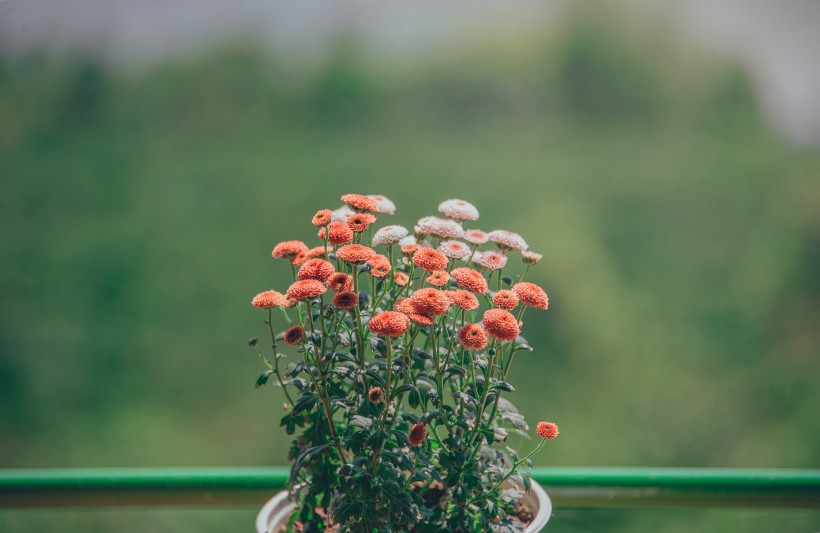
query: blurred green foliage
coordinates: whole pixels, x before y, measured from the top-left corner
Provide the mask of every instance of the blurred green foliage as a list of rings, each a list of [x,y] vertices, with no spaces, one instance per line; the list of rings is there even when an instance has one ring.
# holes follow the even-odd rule
[[[552,419],[562,433],[537,459],[539,465],[607,466],[816,467],[820,464],[820,332],[819,154],[786,146],[761,119],[747,78],[736,66],[694,55],[668,42],[584,20],[551,39],[450,51],[418,67],[388,66],[367,61],[353,42],[342,42],[318,68],[300,68],[244,46],[213,50],[199,58],[115,74],[93,62],[59,63],[46,57],[0,62],[0,245],[0,467],[251,465],[284,464],[287,438],[278,426],[282,401],[276,388],[252,389],[261,365],[245,338],[264,333],[261,314],[248,305],[257,291],[286,287],[290,269],[268,255],[276,241],[313,238],[310,216],[319,208],[336,208],[344,192],[385,193],[400,209],[389,221],[410,226],[447,197],[463,197],[480,207],[479,228],[517,230],[545,257],[530,277],[550,293],[551,310],[530,314],[523,331],[537,351],[516,361],[514,400],[529,420]],[[820,523],[818,513],[746,511],[559,512],[550,531],[745,531],[808,530]],[[248,526],[255,511],[2,512],[1,530],[124,531],[199,529],[225,532]]]

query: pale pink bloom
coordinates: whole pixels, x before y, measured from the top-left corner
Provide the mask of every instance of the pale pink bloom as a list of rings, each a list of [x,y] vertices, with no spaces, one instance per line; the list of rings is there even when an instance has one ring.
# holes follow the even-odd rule
[[[526,250],[522,250],[521,253],[522,259],[524,263],[529,265],[533,265],[539,262],[543,257],[543,255],[532,251]]]
[[[514,250],[525,250],[529,248],[523,237],[516,233],[504,230],[493,230],[488,235],[488,239],[493,242],[499,245],[499,247]]]
[[[377,202],[377,208],[375,212],[393,215],[396,210],[396,206],[391,200],[384,196],[380,195],[366,195]]]
[[[472,258],[475,263],[491,270],[503,269],[507,262],[508,258],[506,255],[499,251],[495,250],[491,250],[487,251],[477,251]]]
[[[376,246],[382,244],[387,245],[394,244],[401,241],[404,238],[408,236],[408,230],[402,226],[396,225],[391,225],[380,228],[374,235],[372,241],[372,246]]]
[[[441,202],[438,207],[438,210],[447,216],[457,221],[476,220],[479,218],[479,213],[476,207],[472,204],[463,200],[457,199],[451,199]]]
[[[454,240],[448,240],[443,242],[438,246],[438,250],[448,257],[454,259],[463,259],[470,255],[471,250],[467,245],[462,242]]]
[[[399,240],[399,245],[404,246],[410,244],[417,244],[417,241],[415,237],[411,235],[409,235]]]
[[[342,222],[347,223],[348,216],[357,213],[351,207],[347,205],[343,205],[343,206],[333,211],[332,210],[331,219],[333,221],[338,221]]]
[[[468,242],[475,245],[480,245],[485,244],[488,240],[488,234],[482,230],[476,229],[467,229],[465,233],[464,239]]]
[[[418,221],[417,228],[421,233],[435,236],[446,239],[461,238],[464,236],[464,231],[460,224],[453,220],[445,219],[433,216],[429,216],[423,218]]]

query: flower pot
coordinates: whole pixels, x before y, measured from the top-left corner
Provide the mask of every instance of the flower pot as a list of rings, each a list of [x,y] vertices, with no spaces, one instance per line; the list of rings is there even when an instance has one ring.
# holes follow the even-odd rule
[[[285,525],[296,507],[295,503],[290,499],[287,491],[281,491],[268,500],[257,515],[256,524],[257,533],[270,533]],[[552,513],[552,506],[550,498],[541,486],[536,482],[532,480],[532,488],[522,499],[522,503],[526,504],[532,511],[534,515],[532,522],[525,528],[525,533],[534,533],[542,530],[546,525]]]

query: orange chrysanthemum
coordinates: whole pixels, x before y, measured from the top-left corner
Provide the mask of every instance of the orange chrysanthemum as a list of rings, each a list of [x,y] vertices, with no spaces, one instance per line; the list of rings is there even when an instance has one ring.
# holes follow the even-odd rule
[[[328,209],[324,209],[317,211],[312,220],[312,224],[318,227],[323,227],[327,225],[331,222],[332,212]]]
[[[398,312],[408,315],[416,312],[415,307],[414,307],[410,298],[398,298],[393,305],[393,309]]]
[[[347,223],[348,227],[355,233],[360,233],[366,230],[369,225],[376,221],[376,217],[367,213],[356,213],[348,216]]]
[[[313,279],[307,279],[294,282],[288,289],[286,293],[287,297],[293,300],[299,300],[315,298],[324,293],[327,289],[321,282]]]
[[[478,294],[482,294],[488,292],[488,284],[482,274],[475,270],[466,267],[462,267],[451,270],[451,275],[461,287],[468,289]]]
[[[504,341],[513,341],[519,335],[520,329],[517,319],[512,314],[505,310],[501,309],[492,309],[485,311],[483,317],[483,324],[490,335]]]
[[[508,310],[508,311],[513,309],[519,304],[519,299],[513,291],[509,290],[499,290],[493,297],[493,305],[501,309]]]
[[[450,279],[450,275],[444,270],[436,270],[431,273],[426,279],[427,283],[437,287],[441,287],[445,285]]]
[[[443,253],[431,248],[421,248],[416,251],[412,257],[413,262],[418,266],[428,271],[444,270],[447,267],[448,261],[447,257]]]
[[[304,336],[304,331],[302,327],[297,325],[290,328],[285,332],[283,340],[287,344],[292,345],[297,344],[303,340]]]
[[[377,386],[370,388],[368,394],[368,398],[370,402],[375,403],[381,403],[383,398],[382,399],[383,393],[381,388]]]
[[[407,273],[396,271],[398,272],[394,272],[394,280],[396,284],[401,287],[405,287],[409,281],[409,277]]]
[[[317,258],[309,260],[302,264],[298,272],[297,277],[300,280],[312,279],[324,282],[328,280],[335,272],[335,267],[327,261]]]
[[[357,303],[359,298],[354,292],[347,291],[336,294],[332,300],[333,305],[338,308],[343,309],[349,309],[354,307]]]
[[[372,248],[359,244],[351,244],[340,247],[336,252],[336,256],[346,262],[352,264],[363,264],[377,254]]]
[[[470,292],[461,288],[460,290],[450,291],[448,294],[449,299],[453,304],[462,309],[468,311],[478,308],[479,303],[476,297]]]
[[[263,309],[267,309],[280,306],[284,298],[282,294],[276,291],[270,290],[257,294],[252,300],[252,306]]]
[[[383,279],[387,277],[391,270],[391,266],[387,257],[378,254],[370,258],[367,262],[370,267],[370,273],[378,279]]]
[[[292,240],[290,241],[284,241],[277,244],[272,251],[272,257],[277,259],[282,258],[290,259],[302,252],[306,252],[308,249],[304,242],[297,240]]]
[[[543,289],[534,283],[526,282],[522,282],[515,284],[512,288],[512,290],[525,305],[538,308],[544,310],[548,309],[549,300],[547,295]]]
[[[419,245],[415,243],[410,244],[402,245],[401,250],[402,254],[407,257],[412,257],[419,249]]]
[[[353,232],[349,226],[345,222],[339,221],[334,221],[327,227],[328,235],[328,242],[331,244],[338,245],[348,243],[353,240]],[[325,236],[326,228],[322,227],[318,233],[318,238],[324,240]]]
[[[410,328],[410,321],[407,316],[399,312],[391,311],[386,311],[377,314],[371,318],[368,323],[368,327],[374,334],[390,337],[398,337],[405,333]]]
[[[298,302],[297,300],[292,299],[288,297],[284,297],[282,303],[280,304],[282,308],[291,308],[295,306]]]
[[[334,273],[327,281],[327,285],[333,292],[338,293],[353,290],[353,277],[344,273]]]
[[[417,447],[423,442],[425,438],[427,433],[426,428],[424,424],[420,422],[414,424],[410,430],[408,440],[411,446]]]
[[[415,312],[414,312],[407,315],[411,322],[415,323],[422,326],[430,326],[435,323],[435,319],[431,316]]]
[[[472,349],[481,350],[487,345],[488,341],[487,333],[484,328],[477,324],[466,324],[459,330],[457,335],[459,340],[464,347],[468,349]]]
[[[369,211],[374,212],[378,211],[378,204],[376,200],[360,194],[346,194],[340,198],[343,202],[355,210],[360,211]]]
[[[306,262],[311,259],[318,258],[323,256],[325,251],[324,246],[319,246],[310,249],[305,252],[299,254],[292,259],[292,263],[296,266],[300,266]],[[333,248],[332,246],[328,246],[328,252],[331,252]]]
[[[426,315],[441,315],[447,312],[451,304],[450,300],[445,292],[437,289],[429,288],[424,288],[417,291],[412,294],[411,299],[416,312]]]
[[[536,435],[544,439],[549,440],[555,438],[559,433],[558,426],[551,422],[539,421],[536,427]]]

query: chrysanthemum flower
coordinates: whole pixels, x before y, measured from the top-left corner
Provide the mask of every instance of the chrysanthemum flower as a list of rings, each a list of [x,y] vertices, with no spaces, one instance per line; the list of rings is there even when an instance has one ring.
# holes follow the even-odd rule
[[[464,237],[464,230],[461,225],[453,220],[440,218],[433,216],[429,216],[418,220],[417,227],[420,233],[427,235],[433,235],[445,239],[455,239]]]
[[[430,272],[438,270],[442,270],[446,269],[448,263],[448,259],[443,253],[431,248],[421,248],[416,251],[412,257],[413,262],[418,266]]]
[[[348,291],[337,293],[333,298],[332,302],[335,307],[342,309],[349,309],[354,307],[357,303],[359,298],[355,293]]]
[[[470,248],[462,242],[454,240],[448,240],[440,243],[437,249],[449,258],[456,259],[463,259],[467,257],[471,254]]]
[[[513,285],[512,290],[525,305],[538,308],[544,310],[548,309],[549,300],[547,295],[543,289],[534,283],[526,282],[521,282]]]
[[[463,200],[457,199],[452,199],[441,202],[438,207],[438,210],[447,216],[457,221],[476,220],[479,218],[479,213],[476,207],[472,204]]]
[[[518,305],[519,299],[513,291],[509,290],[499,290],[493,297],[493,304],[498,308],[506,310],[512,310]]]
[[[419,245],[415,243],[409,243],[411,244],[402,245],[401,250],[402,254],[407,257],[412,257],[419,249]]]
[[[488,292],[488,285],[486,280],[481,273],[467,267],[461,267],[455,269],[450,272],[451,276],[455,279],[459,286],[470,290],[478,294],[482,294]]]
[[[468,349],[472,349],[481,350],[487,345],[488,341],[487,333],[484,328],[477,324],[465,324],[458,332],[457,336],[463,346]]]
[[[419,313],[414,313],[407,314],[408,318],[414,323],[423,326],[430,326],[435,323],[435,319],[431,316]]]
[[[312,220],[312,224],[318,227],[323,227],[327,225],[331,222],[332,212],[328,209],[324,209],[317,211]]]
[[[518,322],[514,316],[506,310],[498,309],[492,309],[485,311],[483,317],[483,324],[490,335],[504,341],[513,341],[519,335],[520,329]]]
[[[465,233],[464,239],[468,242],[474,245],[480,245],[485,244],[488,240],[488,234],[482,230],[476,229],[467,229]]]
[[[416,311],[421,314],[430,315],[441,315],[447,312],[451,304],[450,300],[445,292],[431,288],[424,288],[418,290],[411,295],[411,300]]]
[[[388,214],[393,215],[396,210],[396,206],[391,200],[386,197],[382,195],[366,195],[375,201],[377,205],[376,212],[384,214]]]
[[[449,281],[450,277],[446,270],[436,270],[431,273],[426,279],[427,283],[434,286],[438,287],[442,287]]]
[[[401,287],[406,287],[409,281],[409,275],[403,272],[397,271],[394,274],[394,278],[395,284]]]
[[[427,433],[426,428],[424,424],[419,422],[412,426],[409,435],[408,440],[411,446],[417,447],[423,442],[425,438]]]
[[[376,231],[372,239],[371,244],[374,247],[380,245],[388,245],[395,244],[408,235],[408,230],[402,226],[396,225],[391,225],[380,228]]]
[[[464,310],[469,311],[478,308],[479,303],[476,297],[470,292],[461,288],[461,290],[449,291],[448,296],[451,302],[456,306]]]
[[[298,302],[298,301],[288,297],[284,297],[282,303],[279,305],[283,308],[291,308],[295,306]]]
[[[335,272],[335,267],[327,261],[317,258],[309,260],[302,264],[297,274],[297,278],[300,280],[312,279],[324,282],[328,280]]]
[[[299,254],[292,259],[292,264],[296,266],[301,266],[306,262],[311,259],[318,258],[323,256],[325,252],[324,246],[319,246],[310,249],[305,252]],[[331,252],[333,250],[333,246],[328,246],[328,252]]]
[[[368,398],[370,402],[375,403],[381,403],[383,399],[383,392],[381,388],[377,386],[370,388],[368,394]]]
[[[356,213],[348,216],[347,223],[348,227],[355,233],[360,233],[366,230],[372,223],[376,221],[376,217],[368,213]]]
[[[287,297],[293,300],[299,300],[315,298],[324,293],[328,289],[320,282],[313,279],[307,279],[294,282],[288,289],[286,293]]]
[[[336,256],[349,264],[363,264],[376,255],[375,251],[368,247],[360,244],[350,244],[340,247],[336,252]]]
[[[304,242],[297,240],[279,242],[272,250],[272,257],[277,259],[282,258],[290,259],[302,252],[306,252],[308,249]]]
[[[292,345],[297,344],[303,340],[304,336],[304,331],[302,327],[297,325],[290,328],[285,332],[283,340],[287,344]]]
[[[334,293],[339,293],[353,290],[353,279],[351,275],[343,273],[334,273],[327,281],[327,285]]]
[[[403,297],[396,300],[393,305],[393,309],[397,312],[407,315],[416,312],[414,307],[410,298],[403,298]]]
[[[493,230],[488,235],[488,239],[497,244],[500,248],[508,250],[525,250],[529,248],[522,236],[516,233],[505,230]]]
[[[474,254],[473,261],[480,266],[493,270],[498,270],[504,267],[508,260],[508,256],[497,250],[490,250],[488,251],[478,251]]]
[[[551,422],[539,421],[536,427],[536,435],[546,440],[554,439],[559,433],[558,426]]]
[[[319,239],[324,240],[325,238],[325,232],[328,231],[328,243],[336,245],[343,244],[351,242],[353,239],[353,232],[346,222],[334,221],[326,228],[320,228],[318,235]]]
[[[399,245],[403,247],[404,246],[411,244],[417,244],[417,241],[414,235],[409,235],[399,240]]]
[[[521,253],[522,260],[525,264],[529,265],[533,265],[539,262],[543,257],[543,255],[532,251],[526,250],[522,250]]]
[[[257,294],[252,300],[252,306],[263,309],[267,309],[279,306],[285,297],[280,293],[274,290],[270,290]]]
[[[363,195],[357,194],[347,194],[341,197],[342,201],[353,209],[359,211],[367,211],[376,212],[378,209],[378,203],[373,199]]]
[[[377,254],[367,261],[368,265],[370,265],[370,273],[378,279],[383,279],[387,277],[391,270],[391,265],[387,257]]]
[[[410,328],[410,322],[407,316],[399,312],[391,311],[384,311],[373,316],[368,323],[368,327],[374,334],[390,337],[398,337],[405,333]]]
[[[346,224],[348,216],[357,212],[347,205],[343,205],[332,212],[331,218],[333,222],[334,221],[342,222]]]

